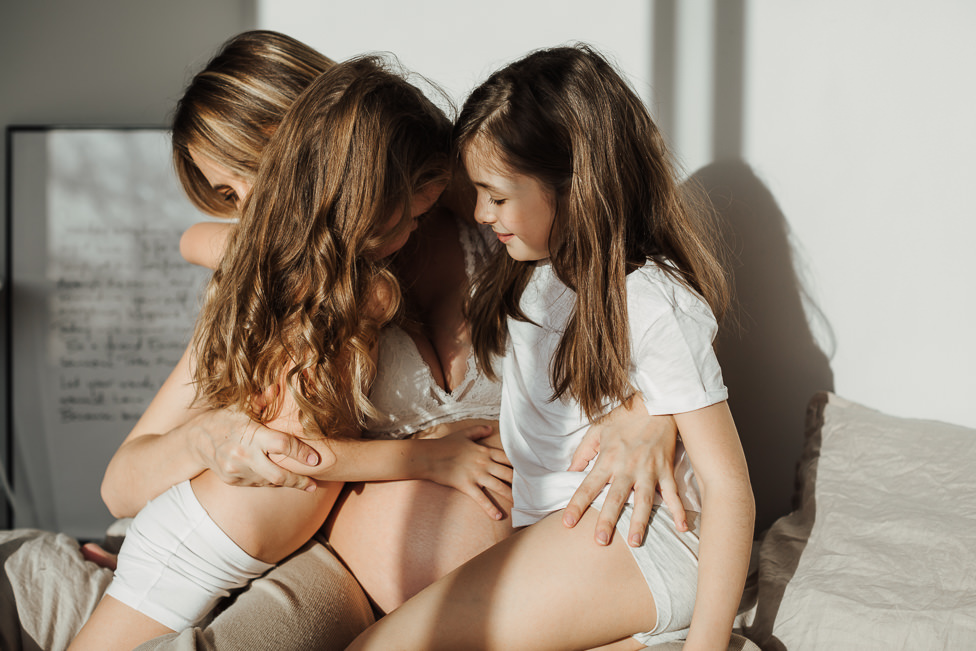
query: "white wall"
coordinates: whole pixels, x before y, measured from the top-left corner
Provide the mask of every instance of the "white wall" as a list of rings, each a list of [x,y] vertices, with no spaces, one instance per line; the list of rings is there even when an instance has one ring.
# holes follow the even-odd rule
[[[976,338],[972,334],[976,317],[976,206],[970,189],[976,181],[976,76],[972,70],[976,60],[976,3],[954,0],[922,3],[884,0],[823,0],[814,4],[756,0],[748,6],[745,157],[771,190],[788,219],[804,281],[823,318],[811,318],[821,344],[830,357],[838,394],[898,415],[936,418],[976,427],[976,382],[972,368],[976,360]]]
[[[976,426],[976,385],[970,368],[976,361],[976,338],[970,336],[976,316],[976,263],[969,250],[976,239],[976,213],[966,191],[976,177],[976,131],[971,114],[975,101],[976,5],[963,1],[822,0],[816,3],[775,0],[635,0],[615,2],[451,2],[444,0],[408,3],[391,0],[326,5],[312,0],[269,0],[258,3],[257,25],[290,33],[337,59],[368,50],[391,50],[411,68],[446,86],[458,100],[490,71],[531,49],[576,40],[588,41],[610,52],[646,98],[681,161],[712,194],[734,251],[739,326],[722,334],[719,351],[753,477],[761,529],[790,508],[794,463],[801,450],[804,407],[814,390],[829,389],[867,405],[899,415],[938,419]]]
[[[365,0],[361,2],[325,3],[312,0],[270,0],[257,2],[257,26],[282,31],[308,43],[337,61],[368,51],[392,51],[408,68],[433,80],[459,101],[492,71],[532,49],[584,40],[612,55],[630,75],[642,93],[649,97],[650,66],[648,32],[650,25],[650,4],[642,0],[621,0],[600,4],[587,0],[496,0],[490,3],[452,0],[425,0],[404,3],[394,0]]]

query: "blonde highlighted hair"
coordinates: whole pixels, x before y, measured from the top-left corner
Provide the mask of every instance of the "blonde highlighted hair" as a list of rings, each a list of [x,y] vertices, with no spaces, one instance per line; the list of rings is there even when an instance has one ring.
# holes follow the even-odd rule
[[[450,121],[387,60],[371,55],[338,64],[319,77],[294,104],[271,139],[241,217],[241,222],[212,280],[194,339],[198,399],[214,407],[235,406],[264,422],[277,415],[280,399],[259,412],[251,399],[271,385],[285,385],[298,404],[306,433],[341,436],[363,426],[372,410],[366,395],[374,369],[369,354],[380,327],[392,318],[400,299],[397,281],[379,256],[409,228],[412,197],[431,184],[446,181],[450,171]],[[378,291],[392,297],[377,310]]]
[[[625,276],[651,258],[703,297],[719,317],[729,301],[729,286],[720,260],[717,234],[709,211],[679,188],[675,168],[663,138],[638,96],[604,57],[586,45],[539,50],[493,74],[470,94],[453,129],[457,157],[470,150],[493,159],[501,169],[535,178],[553,195],[556,209],[549,242],[550,262],[558,278],[577,293],[576,303],[550,368],[554,399],[567,395],[578,401],[589,419],[597,419],[608,400],[625,401],[635,391],[629,380],[630,349]],[[518,305],[535,264],[513,261],[502,247],[478,276],[468,311],[478,363],[490,373],[492,356],[505,352],[507,317],[527,320]]]
[[[265,147],[284,115],[303,91],[321,74],[335,64],[332,60],[296,39],[273,31],[256,30],[242,33],[228,40],[202,71],[195,75],[177,105],[172,124],[173,159],[178,177],[187,195],[199,209],[211,215],[229,217],[237,216],[238,207],[212,188],[191,158],[190,148],[238,175],[249,183],[253,183]]]

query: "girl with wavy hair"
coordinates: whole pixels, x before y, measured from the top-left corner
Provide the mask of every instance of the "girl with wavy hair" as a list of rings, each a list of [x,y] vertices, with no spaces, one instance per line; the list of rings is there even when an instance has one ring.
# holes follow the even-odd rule
[[[482,368],[492,373],[496,356],[503,355],[500,427],[504,447],[514,467],[512,523],[528,526],[428,588],[359,636],[350,649],[546,649],[591,648],[634,649],[687,637],[684,649],[727,649],[745,581],[752,541],[754,506],[745,460],[726,401],[727,391],[711,344],[729,294],[709,218],[680,189],[664,140],[638,97],[603,57],[585,45],[538,51],[495,73],[469,96],[454,129],[455,145],[477,193],[476,220],[493,228],[500,246],[476,281],[469,309],[474,345]],[[565,471],[566,462],[590,425],[639,393],[650,414],[673,414],[682,439],[674,460],[680,497],[688,516],[688,528],[677,527],[660,497],[649,518],[638,515],[631,501],[617,526],[622,534],[636,524],[647,533],[638,545],[624,543],[620,535],[603,548],[561,525],[561,516],[581,478]],[[583,515],[583,523],[597,519],[600,500]]]
[[[376,413],[367,397],[376,370],[375,357],[379,333],[399,312],[401,289],[389,266],[389,256],[402,247],[421,216],[431,210],[449,178],[450,122],[423,94],[377,58],[367,57],[336,65],[312,83],[292,107],[272,137],[240,220],[211,282],[192,346],[196,408],[232,408],[257,421],[304,439],[320,458],[309,491],[233,487],[208,470],[166,491],[140,511],[127,532],[112,585],[70,648],[131,648],[158,635],[192,626],[232,589],[242,586],[303,545],[323,523],[345,480],[429,479],[460,489],[500,515],[482,489],[504,494],[511,473],[500,451],[471,442],[491,430],[427,440],[360,441],[355,437]]]

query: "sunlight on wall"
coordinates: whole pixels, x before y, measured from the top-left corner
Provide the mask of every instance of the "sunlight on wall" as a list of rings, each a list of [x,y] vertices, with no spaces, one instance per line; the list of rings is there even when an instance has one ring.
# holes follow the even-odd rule
[[[745,157],[768,186],[788,219],[812,300],[821,308],[832,338],[819,334],[830,357],[838,394],[891,413],[976,425],[976,385],[971,368],[976,359],[976,340],[971,334],[976,316],[976,263],[971,250],[976,237],[976,212],[969,191],[976,176],[976,127],[972,115],[976,84],[971,67],[976,58],[976,5],[946,0],[928,5],[880,0],[856,2],[785,3],[761,0],[750,2],[747,18]]]

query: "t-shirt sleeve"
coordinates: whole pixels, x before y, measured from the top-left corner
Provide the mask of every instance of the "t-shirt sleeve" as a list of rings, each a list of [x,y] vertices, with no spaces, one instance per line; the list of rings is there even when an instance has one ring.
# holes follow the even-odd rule
[[[652,415],[672,414],[692,411],[726,400],[728,395],[712,343],[717,331],[717,322],[708,306],[697,298],[677,305],[669,305],[643,322],[641,332],[633,332],[638,343],[635,348],[633,361],[635,380],[638,389],[642,392],[647,410]]]

